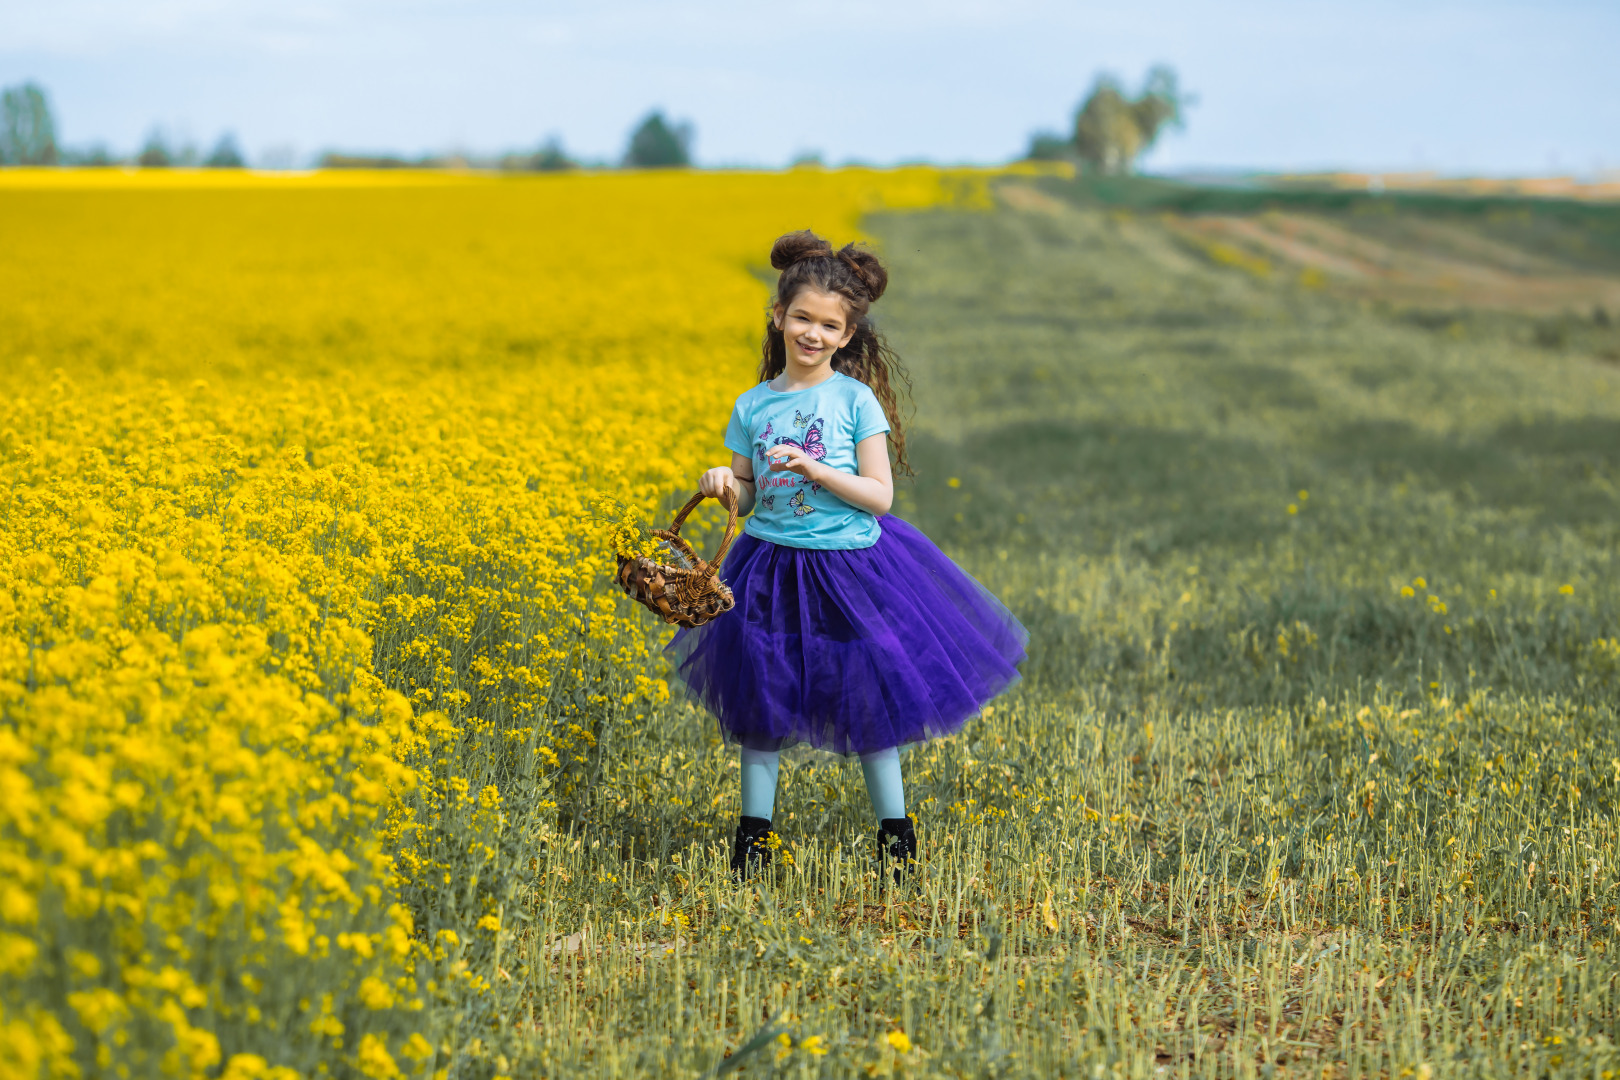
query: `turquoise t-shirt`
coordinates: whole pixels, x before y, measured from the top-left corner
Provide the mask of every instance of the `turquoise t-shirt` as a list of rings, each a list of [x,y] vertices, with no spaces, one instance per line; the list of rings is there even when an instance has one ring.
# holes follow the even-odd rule
[[[876,516],[854,506],[791,471],[770,469],[765,456],[772,446],[794,444],[837,471],[858,475],[856,443],[891,429],[883,410],[870,388],[858,380],[836,373],[822,383],[798,391],[778,392],[762,382],[738,397],[725,437],[726,448],[753,460],[757,499],[745,532],[759,539],[791,547],[815,549],[856,549],[873,546],[882,532]]]

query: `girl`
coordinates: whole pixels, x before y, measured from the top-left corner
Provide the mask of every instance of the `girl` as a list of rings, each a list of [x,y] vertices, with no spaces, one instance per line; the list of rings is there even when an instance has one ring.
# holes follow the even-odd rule
[[[874,254],[848,245],[839,250],[807,231],[782,236],[772,248],[771,265],[781,272],[766,329],[758,384],[737,398],[725,439],[732,463],[705,471],[698,485],[711,498],[731,488],[748,520],[723,569],[736,609],[695,630],[680,631],[669,647],[679,679],[719,720],[725,738],[740,745],[742,804],[731,868],[744,878],[770,861],[769,839],[781,749],[800,742],[838,754],[859,756],[878,823],[878,851],[903,865],[918,854],[912,819],[906,813],[898,747],[958,731],[967,718],[1016,680],[1028,635],[1008,610],[912,526],[888,515],[893,499],[892,466],[909,473],[894,385],[905,373],[868,318],[869,307],[884,293],[888,275]]]

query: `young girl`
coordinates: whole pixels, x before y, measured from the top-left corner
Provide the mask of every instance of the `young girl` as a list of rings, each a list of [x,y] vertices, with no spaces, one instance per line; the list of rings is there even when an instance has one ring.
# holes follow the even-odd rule
[[[905,374],[867,317],[888,276],[875,254],[848,245],[838,250],[806,230],[781,237],[772,248],[771,265],[781,271],[766,331],[758,384],[737,398],[725,439],[732,463],[703,473],[699,489],[712,498],[731,488],[748,520],[722,571],[737,600],[734,610],[695,630],[681,631],[669,647],[680,681],[718,717],[724,736],[741,747],[742,816],[735,837],[731,867],[744,877],[767,863],[780,750],[800,742],[834,753],[859,756],[878,823],[878,851],[903,865],[918,854],[912,820],[906,813],[898,747],[958,731],[967,718],[1016,680],[1028,635],[1007,609],[912,526],[888,515],[893,499],[890,450],[896,467],[909,473],[894,386]]]

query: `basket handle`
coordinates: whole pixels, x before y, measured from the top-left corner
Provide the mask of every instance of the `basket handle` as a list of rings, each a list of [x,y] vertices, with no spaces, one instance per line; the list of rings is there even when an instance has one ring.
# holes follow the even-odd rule
[[[735,537],[738,509],[736,496],[729,484],[718,499],[728,510],[728,521],[721,543],[712,560],[705,564],[711,577],[716,575]],[[679,532],[691,512],[707,497],[700,491],[692,496],[675,516],[668,531],[671,539],[679,540]],[[681,540],[682,546],[688,546]]]

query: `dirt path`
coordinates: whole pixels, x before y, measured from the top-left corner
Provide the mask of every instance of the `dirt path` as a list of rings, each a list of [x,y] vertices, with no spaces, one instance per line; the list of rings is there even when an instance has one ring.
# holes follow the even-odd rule
[[[1207,252],[1217,245],[1231,245],[1261,257],[1318,274],[1328,286],[1367,297],[1403,302],[1450,304],[1538,312],[1620,308],[1620,278],[1570,272],[1551,260],[1446,223],[1416,221],[1407,228],[1411,243],[1397,243],[1354,230],[1328,218],[1294,213],[1273,212],[1254,216],[1207,216],[1165,219],[1170,231]]]

